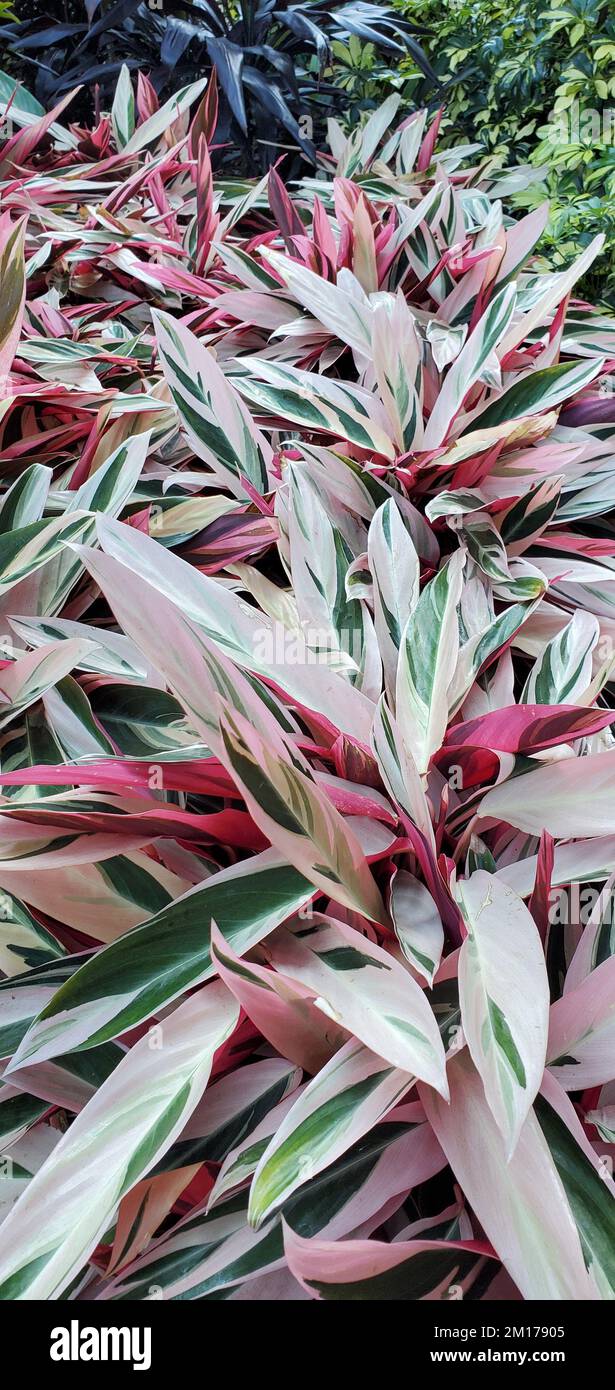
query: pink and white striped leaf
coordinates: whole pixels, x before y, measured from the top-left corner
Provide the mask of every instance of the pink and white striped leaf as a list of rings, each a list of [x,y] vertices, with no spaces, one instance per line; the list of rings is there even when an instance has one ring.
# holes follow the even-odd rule
[[[500,819],[530,833],[539,835],[544,828],[555,837],[564,839],[615,834],[615,808],[612,792],[615,751],[608,749],[582,758],[572,757],[539,766],[534,770],[509,780],[489,790],[480,803],[480,816]]]
[[[371,521],[368,534],[368,556],[373,585],[374,618],[376,633],[383,662],[386,685],[390,697],[394,698],[398,659],[403,633],[410,614],[415,608],[419,598],[420,563],[414,544],[394,500],[390,498],[378,508]]]
[[[426,995],[408,971],[391,955],[352,928],[338,921],[316,914],[310,922],[297,921],[292,927],[279,929],[268,940],[264,948],[273,965],[313,991],[319,1008],[391,1064],[427,1080],[443,1094],[447,1094],[444,1050],[435,1018]]]
[[[444,945],[444,933],[440,914],[432,896],[423,883],[407,870],[401,869],[396,874],[392,882],[390,909],[397,937],[405,957],[409,963],[432,987],[435,974],[439,967]]]
[[[253,818],[276,848],[322,892],[327,893],[338,902],[376,921],[386,921],[387,915],[378,889],[359,843],[352,829],[320,789],[310,772],[279,743],[277,747],[262,738],[247,720],[220,701],[220,731],[224,749],[222,760],[240,789]]]
[[[318,1072],[348,1036],[339,1026],[328,1021],[314,1004],[312,991],[277,971],[265,968],[260,964],[237,957],[212,921],[211,936],[212,961],[221,978],[235,996],[247,1015],[267,1040],[283,1055],[294,1061],[311,1075]]]
[[[615,1045],[615,956],[610,956],[587,975],[584,980],[553,1003],[550,1010],[547,1061],[564,1090],[577,1090],[600,1085],[611,1079],[613,1056]]]
[[[483,1266],[489,1247],[480,1241],[414,1240],[390,1243],[374,1240],[357,1240],[328,1242],[318,1238],[304,1239],[285,1225],[285,1254],[291,1271],[304,1289],[315,1299],[342,1301],[435,1301],[452,1297],[450,1289],[468,1291]]]
[[[0,380],[4,381],[11,369],[21,334],[26,289],[24,247],[27,218],[22,218],[12,224],[6,212],[0,220]]]

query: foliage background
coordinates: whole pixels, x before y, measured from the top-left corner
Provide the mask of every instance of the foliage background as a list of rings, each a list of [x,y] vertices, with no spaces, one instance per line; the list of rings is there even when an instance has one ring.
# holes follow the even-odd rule
[[[599,230],[607,233],[606,254],[580,287],[589,299],[602,298],[615,305],[615,146],[612,139],[615,110],[615,12],[608,0],[521,0],[514,6],[498,0],[394,0],[398,9],[428,30],[422,43],[448,91],[443,127],[444,144],[465,137],[478,140],[503,161],[528,159],[545,168],[545,181],[552,204],[551,220],[541,248],[552,265],[567,266]],[[426,96],[421,75],[410,60],[400,66],[412,81],[414,99]],[[584,134],[583,113],[598,112],[603,128],[598,139],[588,125]],[[518,205],[532,208],[543,194],[534,188],[517,198]],[[557,127],[562,114],[570,116],[570,141],[561,141]]]
[[[163,102],[187,84],[208,75],[215,64],[221,98],[216,136],[217,161],[247,176],[274,163],[282,150],[296,153],[285,169],[287,178],[300,173],[326,141],[326,121],[331,113],[342,115],[348,108],[347,92],[331,48],[336,40],[352,38],[379,54],[381,87],[387,68],[381,61],[382,53],[397,63],[411,54],[417,72],[430,89],[439,85],[407,18],[388,3],[352,0],[338,6],[313,0],[286,5],[284,0],[66,0],[58,7],[41,0],[15,0],[14,13],[4,17],[0,0],[0,19],[9,18],[0,30],[4,54],[2,66],[32,89],[36,99],[48,109],[72,89],[81,89],[71,107],[72,119],[96,123],[108,109],[121,68],[147,75],[156,96]]]

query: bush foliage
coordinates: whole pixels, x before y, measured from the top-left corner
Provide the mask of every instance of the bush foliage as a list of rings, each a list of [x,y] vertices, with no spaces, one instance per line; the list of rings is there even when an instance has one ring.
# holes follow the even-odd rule
[[[559,268],[570,263],[598,232],[606,232],[609,253],[597,271],[586,278],[583,288],[590,298],[601,297],[615,305],[615,18],[610,0],[521,0],[513,7],[501,0],[396,0],[399,11],[426,26],[425,48],[446,89],[444,140],[477,139],[500,158],[530,159],[544,170],[544,180],[552,205],[551,219],[541,244],[549,263]],[[532,207],[538,194],[532,193],[518,199],[519,206]],[[414,68],[415,93],[426,95],[418,69]]]

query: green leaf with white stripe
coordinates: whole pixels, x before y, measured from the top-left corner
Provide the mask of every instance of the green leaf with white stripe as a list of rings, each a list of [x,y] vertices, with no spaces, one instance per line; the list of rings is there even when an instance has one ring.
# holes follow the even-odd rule
[[[150,433],[146,432],[131,437],[116,448],[105,461],[71,496],[64,515],[69,516],[76,512],[98,512],[116,518],[133,494],[142,472],[150,444]],[[83,570],[83,562],[73,550],[66,549],[47,567],[39,580],[38,611],[40,615],[53,614],[59,611]]]
[[[91,643],[78,640],[70,640],[65,642],[50,644],[21,657],[0,673],[0,729],[44,696],[57,682],[61,682],[90,649]]]
[[[571,990],[575,990],[601,965],[615,955],[615,874],[610,874],[593,906],[571,960],[564,983],[564,996]]]
[[[234,380],[242,395],[260,412],[303,426],[308,430],[333,434],[337,439],[347,440],[365,449],[372,450],[393,461],[398,451],[387,430],[386,417],[375,396],[363,388],[263,358],[241,358],[240,371]]]
[[[0,235],[0,375],[3,381],[10,372],[17,350],[21,334],[25,299],[25,238],[27,217],[22,216],[11,224],[10,215],[3,222]]]
[[[14,632],[29,646],[40,647],[47,643],[77,639],[87,641],[90,647],[81,660],[75,663],[78,669],[101,675],[143,681],[148,673],[148,664],[133,643],[124,635],[88,624],[57,617],[20,616],[11,616],[9,621]]]
[[[525,374],[483,410],[473,416],[470,428],[485,428],[499,425],[504,422],[544,413],[577,394],[603,371],[604,359],[593,359],[586,361],[564,363]]]
[[[39,924],[22,901],[6,889],[0,889],[0,972],[9,977],[64,956],[65,950],[52,934]],[[0,997],[0,1028],[2,1010]]]
[[[444,442],[452,424],[469,390],[480,378],[492,354],[501,340],[514,314],[517,295],[516,283],[513,282],[495,294],[446,376],[443,386],[437,398],[425,430],[424,449],[435,449]]]
[[[422,386],[421,345],[414,316],[401,291],[396,296],[382,294],[373,308],[372,346],[374,371],[380,395],[386,409],[395,441],[401,454],[422,449],[424,440]]]
[[[248,950],[313,897],[313,885],[271,850],[217,873],[172,902],[148,920],[87,960],[71,981],[39,1006],[41,1010],[15,1060],[15,1065],[31,1064],[67,1051],[96,1046],[133,1027],[215,973],[210,954],[210,927],[213,918],[238,955]]]
[[[561,477],[556,476],[547,478],[527,491],[513,503],[499,519],[500,531],[505,545],[510,555],[517,555],[525,551],[531,543],[535,543],[557,512],[560,498],[562,481]]]
[[[47,722],[63,752],[66,759],[71,760],[99,754],[114,755],[114,746],[95,721],[88,697],[75,679],[68,676],[58,682],[55,687],[44,695],[43,702]],[[70,643],[63,643],[60,647],[66,647]]]
[[[97,721],[125,756],[137,758],[150,758],[154,761],[163,754],[181,754],[183,750],[193,750],[190,756],[196,756],[197,745],[194,731],[190,729],[181,706],[173,696],[162,690],[117,683],[102,685],[91,692],[91,707]]]
[[[468,931],[459,955],[459,986],[462,1026],[474,1062],[483,1080],[487,1102],[506,1143],[508,1158],[514,1152],[521,1130],[541,1083],[545,1065],[549,1019],[549,986],[541,940],[534,920],[522,900],[495,875],[480,870],[458,884],[458,897]]]
[[[388,694],[394,698],[399,649],[406,624],[419,599],[420,562],[417,552],[394,499],[390,498],[376,511],[370,524],[368,535],[368,555],[373,584],[374,622],[383,663]]]
[[[566,270],[545,276],[542,280],[543,288],[532,296],[531,306],[525,314],[519,315],[509,329],[501,345],[501,356],[506,355],[523,342],[539,327],[545,324],[562,303],[574,285],[586,271],[603,248],[605,237],[603,233],[595,237],[576,260]]]
[[[429,807],[421,779],[415,761],[405,742],[401,727],[396,723],[387,706],[386,699],[382,696],[377,706],[372,729],[371,743],[384,784],[394,802],[402,808],[423,834],[428,844],[433,844],[434,838]]]
[[[356,679],[361,662],[364,637],[363,611],[359,599],[347,597],[346,576],[354,558],[342,533],[333,523],[327,509],[323,504],[305,466],[294,464],[290,470],[289,507],[288,521],[292,574],[298,613],[303,625],[312,659],[329,663]]]
[[[481,1077],[466,1047],[457,1047],[449,1062],[451,1100],[448,1106],[427,1087],[419,1087],[420,1100],[469,1205],[524,1300],[583,1301],[596,1298],[596,1287],[587,1270],[578,1233],[563,1185],[533,1110],[529,1112],[514,1153],[508,1158],[504,1139],[488,1105]]]
[[[124,154],[135,154],[158,140],[167,133],[173,124],[201,95],[207,85],[206,77],[177,90],[167,102],[136,128],[124,147]]]
[[[125,63],[121,68],[115,91],[111,112],[111,120],[118,150],[124,149],[134,132],[135,128],[135,101],[130,71]]]
[[[0,982],[0,1057],[12,1057],[33,1020],[50,1001],[58,989],[78,968],[84,957],[78,956],[68,957],[64,956],[56,960],[33,967],[25,972]]]
[[[45,1102],[46,1107],[53,1104],[73,1113],[80,1111],[121,1061],[127,1049],[119,1044],[108,1043],[85,1054],[68,1054],[39,1066],[12,1073],[8,1084],[13,1084],[22,1091]]]
[[[447,726],[449,711],[447,692],[456,668],[459,645],[459,635],[456,609],[461,596],[463,580],[464,553],[458,549],[425,587],[404,629],[398,663],[396,687],[396,717],[420,773],[426,773],[432,755],[441,746]]]
[[[555,637],[548,642],[534,664],[520,698],[520,703],[545,705],[569,704],[576,703],[589,687],[592,677],[592,654],[601,633],[598,619],[592,614],[578,608],[570,620]]]
[[[149,1299],[152,1289],[161,1290],[165,1299],[190,1300],[224,1297],[268,1270],[283,1269],[284,1257],[281,1216],[307,1237],[324,1230],[332,1239],[351,1232],[368,1221],[376,1221],[384,1203],[397,1196],[399,1204],[412,1177],[421,1182],[441,1168],[444,1159],[417,1106],[408,1105],[397,1119],[386,1118],[345,1149],[338,1159],[312,1177],[306,1162],[302,1185],[285,1200],[281,1212],[266,1220],[257,1232],[246,1223],[247,1194],[238,1192],[212,1211],[191,1213],[169,1233],[157,1239],[146,1253],[127,1267],[109,1287],[110,1299]],[[256,1151],[266,1148],[258,1138],[264,1126],[260,1125],[248,1137],[245,1167],[252,1171]],[[284,1101],[272,1114],[278,1120],[289,1109]],[[248,1293],[259,1288],[249,1282]]]
[[[305,1084],[292,1090],[281,1099],[265,1114],[254,1125],[250,1124],[235,1146],[231,1148],[222,1162],[214,1184],[207,1198],[207,1211],[227,1200],[230,1193],[244,1187],[247,1182],[252,1179],[261,1158],[265,1152],[272,1137],[276,1134],[282,1120],[289,1112],[305,1089]]]
[[[613,1180],[607,1168],[602,1168],[598,1157],[588,1143],[575,1111],[566,1098],[554,1091],[552,1085],[545,1085],[544,1092],[537,1097],[533,1108],[565,1192],[576,1223],[587,1266],[594,1277],[605,1301],[613,1301],[615,1297],[615,1206]]]
[[[26,1133],[31,1126],[37,1123],[50,1108],[48,1102],[4,1082],[0,1079],[0,1166],[5,1169],[5,1152]],[[3,1179],[7,1174],[3,1171]]]
[[[302,1070],[279,1056],[256,1061],[228,1073],[208,1089],[181,1134],[158,1166],[158,1172],[204,1162],[222,1163],[251,1127],[258,1124],[280,1103],[294,1094],[302,1078]]]
[[[272,458],[272,451],[262,432],[257,428],[231,381],[227,380],[212,354],[189,330],[167,315],[157,312],[154,316],[157,339],[164,374],[191,447],[199,458],[208,464],[217,480],[237,497],[245,501],[246,491],[241,481],[245,478],[261,495],[269,490],[268,468]]]
[[[483,572],[502,592],[502,596],[515,600],[532,600],[541,594],[546,586],[546,580],[540,571],[524,561],[524,572],[517,577],[511,571],[507,551],[501,536],[491,517],[486,513],[479,512],[467,518],[464,525],[463,534],[470,555]]]
[[[85,539],[88,534],[93,534],[94,524],[90,516],[69,514],[51,519],[43,519],[7,533],[3,538],[0,560],[0,596],[59,555],[67,544]]]
[[[41,519],[47,500],[53,471],[39,464],[31,464],[7,490],[0,503],[0,533],[5,534],[29,525]]]
[[[304,1183],[332,1164],[395,1105],[413,1084],[414,1077],[389,1066],[355,1040],[350,1040],[306,1087],[280,1125],[257,1166],[250,1190],[249,1222],[257,1228]]]
[[[460,647],[457,667],[449,689],[449,710],[451,717],[458,711],[480,672],[494,659],[498,652],[507,646],[543,600],[542,592],[532,602],[525,604],[517,602],[506,607],[481,630],[473,632]]]

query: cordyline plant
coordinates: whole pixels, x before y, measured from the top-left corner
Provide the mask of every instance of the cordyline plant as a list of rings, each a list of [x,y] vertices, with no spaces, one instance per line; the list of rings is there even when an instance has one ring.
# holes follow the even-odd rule
[[[597,240],[570,271],[538,275],[531,261],[548,209],[511,222],[500,201],[534,175],[470,162],[472,148],[436,152],[437,127],[420,112],[395,130],[396,97],[347,138],[335,123],[317,174],[287,191],[278,171],[256,185],[212,181],[208,142],[215,120],[214,90],[198,84],[148,114],[122,77],[111,116],[91,132],[33,112],[27,92],[12,95],[14,133],[0,152],[3,205],[0,268],[2,670],[0,812],[1,1297],[5,1299],[606,1299],[614,1297],[615,985],[615,753],[611,682],[615,668],[615,410],[608,390],[615,358],[615,323],[569,297],[600,244]]]

